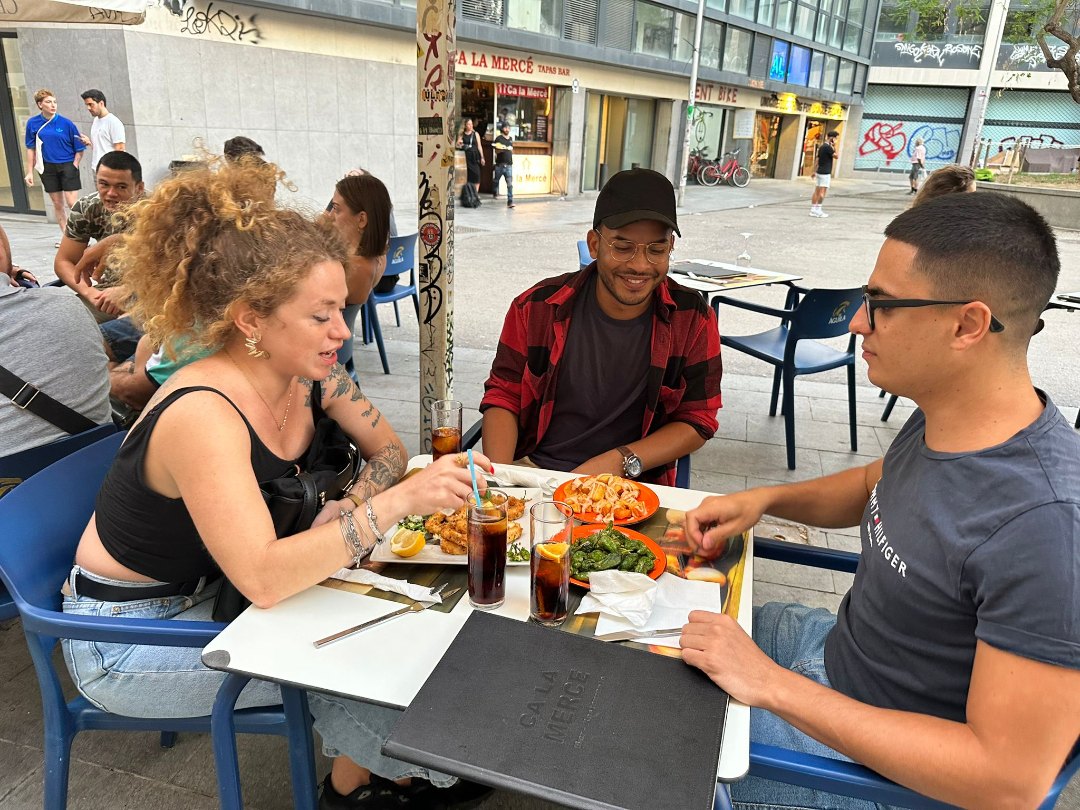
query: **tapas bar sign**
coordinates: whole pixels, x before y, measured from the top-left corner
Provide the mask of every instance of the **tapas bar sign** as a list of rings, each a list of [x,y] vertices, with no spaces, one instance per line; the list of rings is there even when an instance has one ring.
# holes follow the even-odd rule
[[[546,86],[533,86],[513,84],[499,83],[495,85],[498,96],[527,98],[532,99],[547,99],[549,94],[549,88]]]

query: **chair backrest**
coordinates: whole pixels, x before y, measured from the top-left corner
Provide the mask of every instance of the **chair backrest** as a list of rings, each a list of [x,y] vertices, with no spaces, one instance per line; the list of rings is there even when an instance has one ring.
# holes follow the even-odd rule
[[[415,257],[417,233],[413,233],[401,236],[391,237],[387,257],[387,266],[384,275],[399,275],[407,271],[411,274],[415,266]]]
[[[577,244],[579,260],[579,269],[584,269],[592,263],[593,259],[590,254],[587,241],[585,240],[578,240]]]
[[[30,477],[62,458],[117,431],[116,425],[111,422],[74,435],[65,437],[41,446],[25,450],[0,458],[0,497],[6,492],[7,488]]]
[[[21,611],[26,606],[58,611],[61,599],[59,590],[72,565],[77,544],[93,511],[97,493],[125,434],[115,433],[58,461],[27,480],[0,501],[0,523],[4,528],[0,551],[0,575]]]
[[[848,334],[848,326],[862,304],[862,288],[851,289],[810,289],[802,298],[791,317],[789,340],[814,339],[824,339]]]

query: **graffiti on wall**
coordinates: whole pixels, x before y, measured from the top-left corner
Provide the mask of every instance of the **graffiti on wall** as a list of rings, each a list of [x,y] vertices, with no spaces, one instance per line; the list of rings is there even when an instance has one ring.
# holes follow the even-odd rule
[[[1042,147],[1065,146],[1064,142],[1052,135],[1044,133],[1037,135],[1029,135],[1011,136],[1003,139],[999,142],[1006,148],[1011,148],[1019,142],[1024,142],[1029,146]]]
[[[927,162],[951,162],[955,160],[960,147],[961,129],[960,124],[947,124],[894,121],[867,121],[868,125],[858,148],[857,169],[882,165],[888,166],[898,158],[903,157],[905,161],[911,158],[917,140],[921,139],[926,150]]]
[[[960,57],[959,61],[973,62],[976,68],[982,55],[983,46],[979,44],[951,43],[916,42],[899,41],[894,43],[894,50],[899,56],[916,64],[922,64],[924,60],[931,60],[936,61],[939,67],[944,67],[946,62],[956,63]]]
[[[1033,43],[1002,43],[999,51],[997,68],[1003,70],[1051,71],[1046,64],[1045,58],[1039,46]],[[1054,59],[1059,59],[1065,55],[1068,47],[1064,44],[1047,45]]]
[[[265,39],[257,23],[255,14],[244,16],[222,6],[217,6],[212,2],[207,3],[205,9],[200,9],[193,0],[163,0],[162,5],[182,22],[181,32],[197,37],[209,35],[219,37],[233,42],[256,45]]]

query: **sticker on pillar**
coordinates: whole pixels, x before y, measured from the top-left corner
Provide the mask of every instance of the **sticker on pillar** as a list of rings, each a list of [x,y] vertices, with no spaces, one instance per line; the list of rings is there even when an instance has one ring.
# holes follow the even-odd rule
[[[574,78],[571,84],[573,94],[578,94],[580,86],[578,78]]]
[[[441,241],[441,229],[438,224],[432,223],[426,223],[420,229],[419,235],[422,242],[429,247],[436,247]]]
[[[431,117],[422,117],[418,118],[418,131],[421,136],[435,136],[444,134],[445,130],[444,125],[444,119],[440,116],[433,116]]]

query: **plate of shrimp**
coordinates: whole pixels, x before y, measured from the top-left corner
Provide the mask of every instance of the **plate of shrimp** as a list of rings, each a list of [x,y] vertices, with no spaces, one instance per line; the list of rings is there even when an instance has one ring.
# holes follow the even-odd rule
[[[574,511],[574,517],[587,523],[604,523],[611,522],[617,525],[630,525],[646,520],[659,509],[659,499],[655,492],[643,484],[616,475],[604,473],[599,475],[578,477],[565,482],[554,491],[553,500],[565,502]]]

